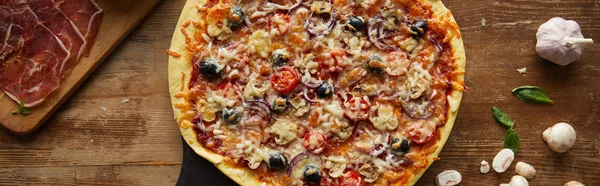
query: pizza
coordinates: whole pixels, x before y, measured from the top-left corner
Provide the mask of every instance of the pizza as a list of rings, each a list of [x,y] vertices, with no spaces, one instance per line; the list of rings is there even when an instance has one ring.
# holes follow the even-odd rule
[[[182,12],[169,49],[168,75],[170,91],[175,118],[183,138],[194,151],[211,162],[226,175],[241,185],[413,185],[437,157],[452,130],[464,89],[465,55],[459,29],[450,11],[438,0],[333,0],[329,1],[277,0],[242,1],[230,0],[188,0]]]

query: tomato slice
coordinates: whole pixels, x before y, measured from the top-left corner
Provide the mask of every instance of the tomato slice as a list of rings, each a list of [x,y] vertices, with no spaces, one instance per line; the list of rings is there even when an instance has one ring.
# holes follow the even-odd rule
[[[370,110],[370,106],[368,105],[367,101],[360,97],[352,97],[351,99],[347,100],[344,104],[345,109],[344,112],[345,116],[354,121],[363,120],[367,119],[369,115]]]
[[[269,19],[269,27],[272,29],[270,30],[275,29],[276,32],[274,33],[277,35],[281,35],[287,32],[291,26],[291,19],[288,15],[280,13],[278,13]]]
[[[322,133],[318,132],[310,132],[312,133],[307,133],[304,137],[303,146],[310,152],[316,154],[320,153],[325,149],[327,144],[327,140],[326,138]]]
[[[298,85],[299,81],[299,76],[297,72],[294,68],[290,67],[283,67],[280,69],[272,75],[271,80],[271,85],[273,89],[282,94],[287,94],[289,93]]]
[[[353,171],[349,171],[345,173],[340,178],[340,183],[339,181],[340,186],[361,186],[363,185],[361,177],[357,172]]]
[[[424,144],[430,141],[433,137],[435,133],[436,129],[436,123],[432,121],[422,120],[418,120],[418,121],[410,123],[410,127],[408,131],[408,135],[409,137],[414,143],[419,144]]]

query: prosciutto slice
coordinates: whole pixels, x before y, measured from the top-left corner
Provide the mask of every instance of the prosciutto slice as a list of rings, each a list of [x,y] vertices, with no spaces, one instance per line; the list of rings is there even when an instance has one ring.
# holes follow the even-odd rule
[[[90,0],[54,0],[55,5],[74,23],[87,42],[84,46],[84,55],[88,57],[91,47],[93,45],[101,22],[103,17],[103,11],[94,1]]]
[[[0,70],[0,82],[4,91],[8,96],[17,101],[23,101],[26,107],[30,107],[36,105],[44,100],[47,95],[59,87],[60,79],[60,69],[68,60],[70,53],[58,38],[45,26],[40,21],[30,8],[27,7],[12,13],[12,21],[13,27],[22,28],[23,34],[19,37],[21,42],[23,43],[21,49],[7,60],[1,60],[0,63],[5,63]],[[11,35],[15,33],[11,30]]]

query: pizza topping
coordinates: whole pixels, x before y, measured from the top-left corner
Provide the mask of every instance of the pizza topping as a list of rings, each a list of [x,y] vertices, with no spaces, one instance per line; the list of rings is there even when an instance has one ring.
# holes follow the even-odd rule
[[[276,49],[278,50],[273,51],[272,57],[272,61],[273,65],[277,67],[286,65],[289,61],[290,60],[289,55],[286,51],[281,49]]]
[[[366,64],[369,70],[374,73],[379,74],[382,72],[386,65],[385,64],[382,59],[378,56],[372,56],[367,60]]]
[[[376,129],[384,131],[388,130],[391,131],[395,129],[398,125],[399,123],[398,119],[400,118],[394,113],[394,109],[393,106],[389,105],[381,105],[377,110],[377,116],[375,117],[371,117],[370,120],[373,124],[373,125]]]
[[[462,178],[459,172],[458,172],[454,170],[447,170],[442,172],[436,176],[436,185],[439,186],[453,186],[457,185],[461,182]]]
[[[329,80],[324,82],[319,86],[317,87],[316,92],[317,96],[321,97],[322,98],[326,98],[332,96],[334,92],[334,88],[331,84],[331,80]]]
[[[329,13],[322,11],[317,11],[322,13],[320,14],[313,11],[306,22],[305,26],[308,32],[309,33],[316,36],[324,35],[328,35],[333,28],[337,19],[335,13]]]
[[[332,12],[332,8],[331,3],[323,1],[314,1],[311,5],[311,10],[312,12],[317,14],[330,13]]]
[[[243,11],[240,7],[236,5],[231,9],[231,13],[228,18],[230,23],[232,27],[238,27],[242,25],[244,23],[245,15]]]
[[[290,105],[295,109],[294,115],[300,117],[298,116],[303,116],[305,113],[309,111],[311,107],[303,97],[305,94],[299,95],[301,94],[297,94],[296,96],[289,101]]]
[[[294,68],[290,67],[283,67],[277,71],[272,75],[271,80],[271,85],[273,89],[282,94],[287,94],[289,93],[298,85],[299,81],[299,76],[297,72]]]
[[[354,121],[363,120],[367,119],[369,115],[370,109],[368,102],[364,99],[360,97],[352,97],[352,98],[345,102],[344,105],[345,110],[344,111],[345,116]]]
[[[268,122],[271,117],[271,111],[268,104],[265,101],[261,100],[251,100],[245,102],[245,107],[243,117],[244,124],[247,126],[249,125],[252,126],[254,125],[259,126],[265,126],[269,123]]]
[[[272,110],[276,113],[281,113],[285,112],[285,111],[287,107],[287,98],[278,96],[278,98],[277,96],[273,102],[272,106]]]
[[[223,68],[224,67],[220,66],[216,60],[211,58],[206,58],[200,62],[199,66],[201,73],[210,78],[216,78],[220,76]]]
[[[377,167],[371,165],[371,162],[369,162],[364,164],[360,167],[359,172],[361,175],[365,177],[364,181],[368,183],[372,183],[373,182],[377,179],[379,175],[379,171]]]
[[[289,143],[297,138],[297,132],[298,128],[297,126],[292,120],[288,119],[278,119],[280,120],[276,120],[274,124],[265,131],[267,131],[275,136],[275,143],[279,145],[284,145]]]
[[[347,28],[352,31],[357,31],[359,32],[363,30],[365,25],[364,24],[364,20],[362,17],[358,16],[351,16],[347,21]]]
[[[288,164],[286,156],[282,153],[277,151],[273,151],[269,156],[268,163],[269,168],[274,169],[283,169],[287,168]]]
[[[380,16],[377,16],[372,18],[368,21],[368,25],[367,32],[368,38],[377,48],[381,50],[386,51],[394,50],[394,47],[384,42],[386,32],[384,30],[384,24],[387,20]]]
[[[432,121],[424,120],[417,120],[411,124],[409,130],[408,129],[408,134],[412,141],[416,143],[417,144],[423,144],[429,142],[433,137],[434,133],[436,130],[436,123]]]
[[[391,150],[402,153],[406,153],[410,150],[410,146],[408,140],[404,139],[394,138],[391,143],[390,148]]]
[[[237,109],[233,108],[224,108],[221,114],[221,118],[223,122],[229,125],[233,125],[239,123],[239,122],[241,119],[241,114]]]
[[[291,20],[289,16],[285,14],[278,13],[271,17],[269,24],[271,29],[270,32],[271,35],[280,35],[284,34],[290,29],[291,25]]]
[[[255,76],[251,76],[249,81],[246,85],[244,89],[243,95],[245,99],[249,100],[255,98],[262,98],[265,93],[269,87],[265,84],[267,83],[260,82],[261,80]]]
[[[418,36],[422,36],[426,31],[428,26],[426,21],[424,20],[416,20],[412,25],[410,31],[411,29],[412,34]]]
[[[313,164],[310,164],[304,167],[304,179],[310,184],[316,184],[320,182],[321,180],[321,172],[320,168]]]
[[[349,171],[345,173],[340,178],[340,183],[339,181],[340,186],[359,186],[363,185],[361,176],[356,172],[354,171]]]
[[[344,157],[340,156],[330,156],[326,158],[325,163],[325,168],[329,169],[328,175],[332,177],[335,178],[341,177],[340,176],[344,173],[342,172],[346,169],[347,161]]]
[[[386,66],[385,71],[388,75],[393,76],[398,76],[403,75],[407,73],[410,67],[410,61],[408,56],[407,54],[401,51],[393,51],[395,52],[390,52],[385,59],[390,64]]]
[[[320,153],[326,148],[327,144],[327,140],[325,136],[322,133],[318,132],[310,132],[312,133],[307,133],[304,137],[303,146],[310,152],[316,154]]]

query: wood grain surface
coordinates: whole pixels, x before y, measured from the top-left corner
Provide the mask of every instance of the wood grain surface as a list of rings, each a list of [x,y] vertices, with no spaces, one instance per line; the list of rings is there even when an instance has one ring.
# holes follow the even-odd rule
[[[0,91],[0,126],[16,134],[27,134],[32,132],[45,122],[61,105],[85,80],[96,68],[117,46],[127,35],[150,11],[155,6],[159,0],[146,0],[142,1],[130,0],[121,1],[117,0],[98,0],[97,3],[104,11],[103,19],[95,43],[91,49],[90,55],[81,58],[77,66],[74,67],[71,72],[61,83],[59,88],[52,93],[39,105],[31,109],[32,113],[26,116],[18,114],[16,115],[11,114],[12,111],[18,108],[18,104],[13,100]]]
[[[600,43],[585,48],[582,60],[565,67],[554,65],[539,58],[535,52],[535,33],[539,25],[556,15],[575,20],[581,25],[584,35],[600,42],[600,0],[539,0],[535,1],[515,0],[444,0],[445,4],[451,9],[461,29],[464,39],[468,59],[466,83],[469,88],[464,97],[455,127],[440,156],[441,160],[435,162],[420,180],[417,185],[433,185],[435,176],[443,170],[452,169],[459,171],[463,177],[462,185],[496,185],[507,182],[514,174],[514,164],[504,173],[479,174],[479,163],[483,160],[491,162],[494,156],[503,146],[502,141],[505,129],[494,122],[491,116],[491,106],[499,106],[516,120],[515,129],[521,137],[521,147],[515,160],[529,163],[537,169],[537,176],[529,181],[531,185],[561,186],[568,181],[577,180],[592,186],[600,185],[600,60]],[[6,131],[0,131],[0,185],[50,184],[164,185],[175,185],[181,167],[182,145],[180,135],[172,114],[167,85],[167,50],[180,11],[184,4],[183,0],[172,0],[161,2],[87,80],[37,132],[24,136],[15,136]],[[577,143],[568,153],[560,154],[550,151],[542,140],[541,133],[548,127],[560,121],[571,123],[577,132]],[[556,104],[550,106],[531,105],[520,102],[510,94],[511,89],[523,85],[537,85],[546,90]],[[208,185],[227,185],[232,183],[207,162],[196,176],[205,177]],[[519,75],[515,69],[527,67],[527,75]],[[102,112],[101,106],[107,107],[107,112]],[[487,26],[480,25],[483,17]]]

